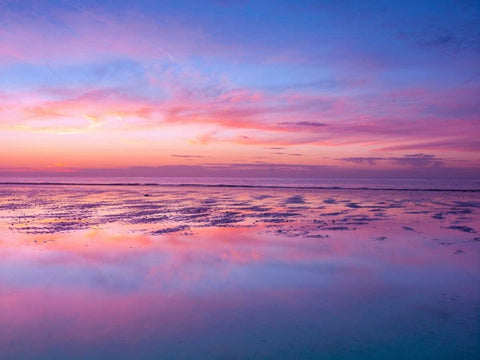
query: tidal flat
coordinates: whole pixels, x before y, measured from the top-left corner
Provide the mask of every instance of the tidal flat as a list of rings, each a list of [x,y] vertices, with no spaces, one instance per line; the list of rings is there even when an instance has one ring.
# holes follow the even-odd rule
[[[480,355],[480,192],[390,190],[175,186],[40,185],[2,184],[0,190],[0,359],[460,359],[478,359]]]

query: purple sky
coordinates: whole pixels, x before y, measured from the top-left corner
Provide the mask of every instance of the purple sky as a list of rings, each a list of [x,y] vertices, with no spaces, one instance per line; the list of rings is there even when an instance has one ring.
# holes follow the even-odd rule
[[[85,176],[148,176],[399,177],[477,177],[480,173],[480,35],[480,7],[477,1],[294,1],[85,1],[73,6],[71,1],[3,1],[0,6],[0,176],[68,175]]]

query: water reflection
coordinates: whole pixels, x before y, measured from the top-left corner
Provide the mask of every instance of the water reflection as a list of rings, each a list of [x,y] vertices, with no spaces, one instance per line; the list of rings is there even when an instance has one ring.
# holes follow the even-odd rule
[[[429,359],[475,358],[479,353],[479,242],[475,233],[450,229],[450,222],[471,227],[479,217],[476,202],[470,201],[467,214],[458,195],[421,194],[425,198],[401,199],[400,195],[382,194],[383,198],[374,200],[361,192],[349,193],[297,193],[207,192],[197,194],[197,201],[185,200],[190,208],[198,208],[200,202],[210,210],[201,212],[204,217],[185,222],[189,228],[157,234],[159,222],[138,223],[122,216],[106,223],[105,218],[144,205],[143,194],[121,189],[123,196],[109,190],[50,194],[45,190],[33,198],[34,207],[18,209],[23,194],[17,190],[5,196],[4,207],[0,232],[0,348],[6,359],[224,359],[310,359],[314,358]],[[168,218],[169,224],[159,228],[176,228],[187,206],[178,199],[180,194],[163,194],[153,202]],[[29,231],[33,229],[50,229],[58,217],[48,214],[51,198],[55,199],[57,214],[63,213],[62,222],[71,224],[88,223],[87,227],[56,231]],[[379,207],[383,201],[389,206],[378,220],[365,220],[373,206]],[[205,222],[230,217],[242,220],[214,225]],[[282,222],[259,221],[272,218],[272,213],[281,213]],[[345,224],[345,215],[354,216],[356,224]],[[253,198],[260,202],[246,206],[244,200]],[[442,221],[431,216],[439,212],[446,214]],[[99,204],[93,214],[87,204]],[[235,215],[225,215],[234,208],[237,203]],[[285,216],[285,212],[301,214],[297,216]],[[256,213],[255,219],[243,215]],[[143,215],[158,216],[156,212]]]

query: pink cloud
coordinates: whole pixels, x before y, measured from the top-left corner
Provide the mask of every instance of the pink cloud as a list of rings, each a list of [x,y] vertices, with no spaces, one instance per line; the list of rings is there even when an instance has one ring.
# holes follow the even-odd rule
[[[410,149],[432,147],[460,151],[472,151],[479,145],[471,139],[471,134],[480,132],[480,125],[469,116],[456,118],[436,118],[421,112],[418,105],[402,108],[401,112],[395,112],[389,103],[385,108],[380,103],[375,113],[359,99],[320,95],[274,94],[242,88],[229,89],[218,83],[216,90],[217,96],[201,90],[195,93],[188,92],[188,84],[183,83],[185,78],[180,74],[174,79],[165,80],[158,86],[168,88],[174,83],[170,92],[162,98],[152,99],[113,89],[76,91],[66,90],[63,96],[59,89],[55,90],[58,100],[51,100],[19,94],[14,97],[0,96],[0,109],[4,126],[26,123],[31,125],[46,120],[54,129],[78,117],[87,126],[95,125],[101,127],[123,129],[143,129],[185,124],[217,126],[217,130],[203,135],[196,139],[199,143],[205,143],[230,141],[238,144],[274,146],[301,144],[312,144],[330,146],[338,146],[352,144],[362,144],[390,151]],[[451,104],[453,113],[458,107],[456,101],[448,101],[442,106],[447,107]],[[421,106],[438,103],[435,95],[431,94],[431,99]],[[387,118],[382,113],[394,114]]]

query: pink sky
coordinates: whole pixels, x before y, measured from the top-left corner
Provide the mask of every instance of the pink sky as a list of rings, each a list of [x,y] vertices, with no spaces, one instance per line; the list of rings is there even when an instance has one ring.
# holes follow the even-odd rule
[[[36,2],[24,7],[13,1],[6,1],[0,19],[0,175],[41,174],[76,172],[115,175],[121,169],[150,168],[152,174],[159,175],[154,169],[188,169],[189,176],[205,175],[212,166],[223,167],[225,176],[241,176],[237,166],[251,165],[251,175],[265,176],[269,166],[298,166],[308,170],[305,176],[380,174],[384,171],[399,177],[442,176],[476,177],[480,170],[478,51],[469,35],[462,32],[462,21],[473,15],[459,10],[443,22],[438,31],[424,28],[420,18],[422,14],[441,17],[436,8],[417,9],[421,14],[409,13],[405,20],[393,8],[385,16],[396,24],[392,29],[363,8],[338,10],[332,5],[318,13],[319,19],[300,7],[288,10],[282,6],[270,13],[262,6],[215,3],[195,11],[182,8],[185,4],[158,9],[141,2],[134,7],[127,4],[94,6],[88,1],[79,8],[64,3],[42,7]],[[441,41],[443,28],[451,33],[456,42]],[[257,25],[256,16],[265,13],[264,25]],[[210,17],[219,12],[225,16],[217,22]],[[371,38],[371,29],[384,31]],[[354,23],[343,28],[345,21],[354,19]],[[122,174],[136,175],[134,170]]]

